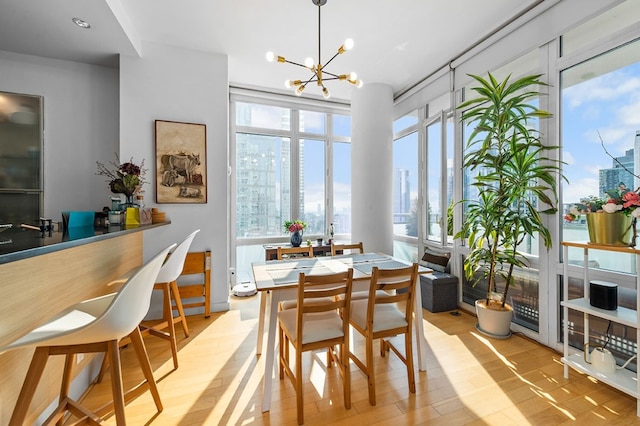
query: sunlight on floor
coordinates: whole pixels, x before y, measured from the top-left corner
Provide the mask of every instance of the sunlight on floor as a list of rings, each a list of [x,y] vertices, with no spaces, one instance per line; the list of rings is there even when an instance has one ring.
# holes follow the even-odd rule
[[[327,368],[325,349],[303,354],[303,376],[305,425],[394,424],[439,425],[559,425],[576,423],[593,424],[640,424],[640,418],[636,418],[636,401],[588,376],[572,373],[569,379],[564,379],[561,355],[517,334],[506,340],[494,340],[476,332],[473,318],[466,313],[456,317],[446,314],[432,314],[425,311],[424,333],[427,339],[427,371],[416,372],[416,395],[409,393],[404,364],[393,355],[380,360],[377,343],[375,352],[377,404],[374,408],[368,402],[367,380],[355,365],[351,365],[351,387],[352,409],[345,410],[343,404],[342,378],[335,367]],[[296,392],[288,379],[280,380],[275,370],[270,412],[262,412],[265,353],[256,357],[258,299],[237,301],[230,311],[213,315],[208,319],[190,317],[191,337],[179,337],[179,368],[174,370],[167,342],[151,337],[145,338],[164,405],[164,411],[158,414],[148,391],[127,405],[127,415],[131,424],[151,424],[159,426],[194,425],[244,425],[267,426],[296,424]],[[111,397],[110,383],[97,385],[93,404],[98,407]],[[141,374],[132,351],[125,349],[122,354],[128,360],[131,382]],[[358,355],[364,352],[364,342],[359,334],[351,340]],[[105,424],[114,425],[115,419],[110,416]],[[402,352],[404,343],[398,342]]]
[[[479,358],[476,346],[470,341],[462,341],[460,336],[451,336],[436,328],[430,327],[427,322],[425,326],[428,330],[428,340],[432,342],[433,354],[461,403],[470,411],[480,418],[493,418],[492,423],[500,423],[507,420],[519,424],[529,424],[526,414],[513,407],[513,401],[510,393],[511,387],[523,394],[526,399],[528,394],[543,401],[551,407],[555,408],[568,422],[576,419],[569,410],[560,406],[557,400],[539,385],[530,381],[518,371],[518,366],[506,355],[499,350],[491,339],[472,331],[465,335],[473,339],[483,347],[489,350],[494,360],[509,370],[506,374],[502,368],[500,375],[501,380],[509,380],[509,372],[520,384],[514,383],[508,388],[502,387],[494,377],[494,370],[489,370],[483,365],[486,354]],[[440,352],[434,342],[442,340],[446,342],[446,351]],[[547,381],[556,381],[552,377]],[[490,403],[482,403],[483,399]],[[453,358],[452,353],[457,354]]]
[[[324,392],[327,375],[326,368],[328,367],[318,359],[320,353],[314,352],[313,354],[311,372],[310,376],[310,380],[314,388],[320,397],[324,399]],[[326,354],[326,351],[321,353]]]

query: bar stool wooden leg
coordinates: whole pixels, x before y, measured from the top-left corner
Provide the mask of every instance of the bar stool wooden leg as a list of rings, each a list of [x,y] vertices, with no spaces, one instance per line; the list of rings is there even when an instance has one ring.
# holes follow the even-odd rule
[[[47,347],[37,347],[32,358],[27,374],[11,418],[9,424],[11,426],[22,426],[27,415],[28,410],[47,362],[49,354]]]
[[[172,302],[171,299],[171,290],[170,283],[162,283],[163,291],[163,316],[165,321],[167,322],[169,339],[172,353],[174,368],[178,369],[177,341],[176,337],[175,324],[173,316]]]
[[[156,382],[155,380],[146,348],[144,344],[140,330],[137,327],[130,335],[131,341],[141,368],[145,377],[151,393],[158,411],[159,412],[163,411],[163,406],[160,397]]]
[[[114,406],[116,421],[117,425],[125,425],[126,423],[124,407],[125,407],[124,400],[124,392],[122,378],[122,373],[118,340],[108,342],[107,352],[111,366],[111,380]]]
[[[163,407],[148,355],[144,343],[140,329],[136,328],[127,337],[130,341],[135,352],[140,366],[142,370],[145,380],[123,393],[123,404],[129,402],[135,398],[143,394],[148,388],[152,396],[158,412],[162,411]],[[110,402],[94,410],[98,416],[104,416],[113,410],[117,411],[117,404]],[[120,372],[120,378],[116,377],[116,380],[122,381]],[[118,390],[114,387],[114,393]],[[115,422],[120,426],[120,422]],[[122,382],[119,386],[122,387]],[[114,396],[114,401],[117,399]],[[114,362],[112,359],[110,362]]]
[[[76,359],[76,354],[67,354],[65,357],[65,363],[63,371],[63,374],[59,399],[59,406],[63,406],[68,396],[71,382],[71,377],[72,369]],[[64,417],[62,414],[56,424],[58,426],[63,426]]]
[[[174,320],[177,322],[181,322],[183,330],[185,337],[189,337],[189,332],[186,320],[186,317],[183,308],[182,302],[177,283],[178,282],[174,281],[170,283],[170,292],[176,304],[175,308],[176,308],[178,312],[178,317]]]

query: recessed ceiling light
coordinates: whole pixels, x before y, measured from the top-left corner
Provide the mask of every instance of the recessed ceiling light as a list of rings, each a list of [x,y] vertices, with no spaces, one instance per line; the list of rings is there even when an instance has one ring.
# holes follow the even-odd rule
[[[91,24],[79,18],[72,18],[72,21],[78,26],[82,28],[87,29],[91,28]]]

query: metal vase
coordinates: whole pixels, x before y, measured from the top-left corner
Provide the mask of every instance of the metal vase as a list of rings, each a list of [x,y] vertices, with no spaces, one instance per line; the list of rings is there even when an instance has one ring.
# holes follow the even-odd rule
[[[632,217],[628,216],[621,212],[611,213],[602,212],[587,214],[587,222],[590,241],[593,244],[620,246],[629,246],[633,235],[632,228]]]

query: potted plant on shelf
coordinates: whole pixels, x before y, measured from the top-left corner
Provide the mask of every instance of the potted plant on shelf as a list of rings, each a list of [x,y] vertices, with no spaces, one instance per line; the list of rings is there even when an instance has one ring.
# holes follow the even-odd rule
[[[636,192],[630,190],[621,182],[616,189],[605,191],[605,197],[591,196],[580,199],[580,202],[573,205],[564,217],[565,221],[571,223],[585,214],[588,228],[590,242],[594,244],[621,246],[635,246],[637,217],[640,217],[640,195]]]
[[[476,301],[479,331],[494,337],[509,337],[513,309],[507,302],[508,288],[514,284],[514,270],[528,266],[528,260],[525,254],[519,251],[519,245],[527,238],[539,238],[549,250],[553,241],[542,216],[557,213],[557,178],[563,178],[559,160],[547,156],[548,152],[559,147],[543,145],[539,131],[533,128],[533,121],[549,117],[549,113],[530,103],[541,95],[537,87],[546,85],[540,79],[541,75],[533,75],[510,81],[510,76],[500,82],[489,73],[487,79],[474,75],[470,75],[479,85],[471,89],[479,96],[461,104],[462,120],[475,126],[466,143],[464,166],[468,171],[478,173],[470,184],[479,194],[477,199],[463,200],[465,209],[462,227],[453,238],[467,240],[469,252],[464,261],[464,276],[475,285],[480,281],[487,282],[486,298]],[[540,203],[548,206],[543,210],[539,209]]]

